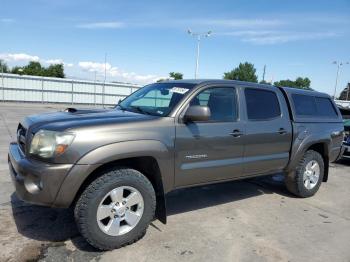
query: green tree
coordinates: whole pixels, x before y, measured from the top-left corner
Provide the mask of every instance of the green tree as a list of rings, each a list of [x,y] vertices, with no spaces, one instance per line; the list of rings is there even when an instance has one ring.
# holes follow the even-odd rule
[[[287,79],[286,80],[282,80],[275,82],[274,81],[274,85],[278,86],[291,87],[295,88],[311,90],[310,86],[311,82],[309,78],[305,77],[306,78],[298,77],[295,81]]]
[[[53,64],[47,67],[43,67],[39,62],[30,61],[28,65],[22,67],[16,66],[12,68],[11,73],[23,75],[28,75],[41,76],[52,77],[63,78],[65,77],[63,64]]]
[[[9,71],[9,69],[7,65],[4,61],[0,59],[0,72],[3,73],[8,73]]]
[[[349,101],[350,99],[350,83],[347,84],[347,85],[340,94],[339,98],[337,99],[341,100],[345,100]]]
[[[263,84],[271,85],[271,83],[266,81],[267,80],[262,80],[258,83]]]
[[[183,79],[183,74],[178,72],[170,72],[169,74],[169,78],[170,77],[176,80]]]
[[[251,63],[246,62],[244,63],[240,63],[238,67],[237,67],[231,71],[227,72],[224,73],[224,79],[238,80],[243,81],[258,83],[258,78],[256,74],[256,69],[255,69],[253,64]]]
[[[30,61],[29,64],[23,67],[23,74],[27,75],[44,76],[44,69],[39,62]]]
[[[64,69],[64,68],[63,64],[53,64],[48,67],[49,68],[44,68],[44,76],[52,77],[65,78]]]
[[[22,75],[23,73],[23,67],[17,66],[16,66],[12,68],[11,71],[12,74],[17,74]]]

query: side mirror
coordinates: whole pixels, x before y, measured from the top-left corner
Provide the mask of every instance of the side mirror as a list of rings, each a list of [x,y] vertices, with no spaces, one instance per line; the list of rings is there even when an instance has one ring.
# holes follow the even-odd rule
[[[206,106],[194,105],[196,106],[190,106],[187,110],[184,117],[184,121],[187,122],[194,122],[207,121],[210,119],[211,115],[210,108]]]

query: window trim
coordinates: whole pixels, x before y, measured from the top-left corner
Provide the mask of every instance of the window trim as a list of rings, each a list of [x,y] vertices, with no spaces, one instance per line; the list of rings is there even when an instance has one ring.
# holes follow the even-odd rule
[[[236,123],[240,121],[240,114],[239,95],[238,88],[237,86],[221,84],[212,84],[214,85],[209,85],[203,86],[199,88],[191,94],[185,102],[182,109],[180,109],[180,113],[178,115],[179,122],[183,122],[183,118],[188,108],[191,101],[199,94],[209,89],[220,88],[230,88],[234,90],[236,102],[236,106],[235,104],[237,114],[235,119],[233,119],[230,121],[211,120],[205,121],[200,121],[192,122],[196,124],[209,123]]]
[[[305,119],[330,119],[335,120],[339,118],[339,114],[332,101],[329,97],[317,95],[307,94],[301,94],[293,93],[292,95],[291,93],[291,98],[293,106],[293,112],[294,110],[295,117]],[[294,97],[296,97],[297,96],[301,96],[312,97],[314,101],[317,115],[303,115],[297,114],[296,103],[295,105]],[[321,98],[328,99],[336,115],[333,117],[327,116],[323,116],[319,114],[318,106],[317,105],[316,98]]]
[[[246,115],[247,121],[251,122],[270,121],[282,118],[283,116],[280,100],[278,94],[273,90],[263,88],[259,87],[260,88],[254,87],[247,87],[243,89],[244,96],[244,100],[246,107]],[[250,119],[248,115],[248,107],[245,90],[249,89],[261,91],[270,92],[274,94],[276,96],[279,108],[280,113],[277,116],[269,118],[259,119]]]

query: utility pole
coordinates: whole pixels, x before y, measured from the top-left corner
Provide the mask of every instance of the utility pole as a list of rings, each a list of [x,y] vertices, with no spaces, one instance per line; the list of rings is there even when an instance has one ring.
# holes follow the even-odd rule
[[[208,37],[210,36],[212,32],[210,31],[209,31],[205,33],[200,33],[192,32],[191,29],[188,29],[188,34],[189,34],[194,37],[196,37],[197,41],[196,60],[195,75],[195,79],[197,79],[199,67],[199,63],[200,49],[200,42],[202,37]]]
[[[2,98],[3,102],[5,99],[4,97],[5,93],[4,78],[4,66],[5,65],[1,64],[2,79]]]
[[[336,94],[338,81],[340,73],[340,68],[345,64],[349,64],[349,62],[346,62],[344,63],[340,61],[335,61],[332,63],[337,65],[336,79],[335,83],[334,92],[333,98],[336,99]]]
[[[266,65],[264,65],[263,72],[263,77],[262,81],[265,82],[265,77],[266,69]]]
[[[107,53],[105,53],[104,66],[104,80],[103,84],[102,97],[102,104],[103,108],[105,104],[105,90],[106,76],[106,72],[107,68],[106,70],[107,57]]]

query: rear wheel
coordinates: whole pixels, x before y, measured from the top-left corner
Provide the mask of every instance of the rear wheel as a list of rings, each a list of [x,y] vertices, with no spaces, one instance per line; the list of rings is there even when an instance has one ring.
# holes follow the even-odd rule
[[[92,246],[102,250],[109,250],[121,247],[134,242],[141,238],[144,234],[148,226],[154,217],[156,202],[155,192],[149,180],[142,174],[136,170],[127,168],[118,168],[104,173],[87,187],[80,197],[75,207],[75,218],[80,232]]]
[[[309,197],[314,195],[318,190],[323,180],[324,172],[324,162],[322,156],[317,152],[313,150],[308,150],[300,161],[295,171],[287,174],[286,179],[286,186],[289,191],[297,196],[302,197]]]

